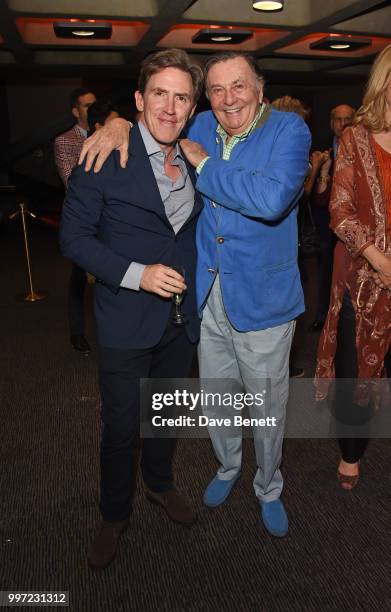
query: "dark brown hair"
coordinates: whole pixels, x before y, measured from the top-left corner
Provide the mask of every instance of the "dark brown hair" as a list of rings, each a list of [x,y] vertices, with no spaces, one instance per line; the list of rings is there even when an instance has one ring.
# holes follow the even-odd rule
[[[89,89],[85,87],[81,87],[72,91],[69,97],[69,105],[71,110],[78,107],[79,105],[79,98],[90,93],[94,95],[90,88]]]
[[[91,134],[95,132],[95,127],[96,123],[97,123],[103,126],[106,120],[112,112],[118,112],[118,110],[112,102],[108,100],[98,100],[89,107],[87,113],[89,130]]]
[[[264,84],[264,78],[261,73],[260,69],[255,59],[250,55],[237,51],[225,51],[214,55],[207,61],[204,68],[204,72],[205,86],[207,86],[207,76],[210,70],[215,64],[233,59],[240,57],[244,59],[248,64],[254,75],[256,79],[257,85],[260,91]]]
[[[170,49],[168,50],[160,51],[153,54],[144,59],[142,63],[138,81],[138,89],[143,94],[151,76],[169,67],[181,70],[191,76],[193,87],[193,99],[196,104],[202,92],[203,78],[202,69],[198,65],[190,63],[190,58],[186,52],[180,49]]]

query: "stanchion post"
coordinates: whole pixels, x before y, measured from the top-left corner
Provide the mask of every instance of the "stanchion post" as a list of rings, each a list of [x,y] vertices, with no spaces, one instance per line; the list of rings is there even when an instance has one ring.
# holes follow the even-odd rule
[[[35,292],[33,288],[30,253],[29,249],[28,234],[26,219],[26,214],[36,219],[36,215],[28,210],[24,202],[19,203],[20,210],[10,215],[10,219],[13,219],[20,215],[22,220],[26,261],[28,277],[29,287],[30,291],[27,293],[20,296],[23,301],[33,302],[38,301],[45,299],[46,294],[42,292]]]

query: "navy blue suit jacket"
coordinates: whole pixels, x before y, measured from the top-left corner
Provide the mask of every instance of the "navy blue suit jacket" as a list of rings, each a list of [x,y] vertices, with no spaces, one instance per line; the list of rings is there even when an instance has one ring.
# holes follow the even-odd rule
[[[195,266],[196,262],[195,229],[197,219],[202,207],[201,197],[196,194],[194,206],[190,216],[176,236],[166,216],[164,207],[146,150],[139,130],[136,125],[133,130],[129,150],[129,159],[125,169],[120,168],[118,151],[113,152],[99,173],[85,172],[82,166],[76,168],[72,173],[65,200],[60,229],[60,245],[63,254],[96,277],[98,281],[95,286],[95,310],[98,332],[98,341],[101,346],[123,349],[148,348],[158,343],[166,328],[171,313],[172,301],[142,290],[135,291],[120,287],[124,275],[132,261],[148,264],[182,265],[186,272],[186,284],[188,288],[181,307],[188,320],[186,329],[191,342],[197,342],[199,335],[199,320],[197,312],[195,294]],[[194,171],[189,167],[190,177],[194,184]]]

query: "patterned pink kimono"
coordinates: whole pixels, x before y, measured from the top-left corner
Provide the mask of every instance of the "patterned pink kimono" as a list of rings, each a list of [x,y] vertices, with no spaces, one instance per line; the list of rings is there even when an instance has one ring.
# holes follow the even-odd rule
[[[380,250],[391,257],[391,238],[389,234],[389,212],[391,208],[391,202],[387,200],[381,173],[375,151],[375,141],[369,132],[361,125],[345,129],[341,140],[335,166],[332,191],[330,203],[331,226],[339,239],[335,251],[330,306],[328,315],[319,341],[315,381],[318,399],[323,399],[327,394],[329,382],[335,376],[334,361],[336,351],[337,328],[343,296],[346,290],[350,293],[356,317],[356,344],[358,364],[358,379],[382,378],[384,371],[384,359],[390,347],[391,339],[391,292],[380,288],[374,282],[372,269],[361,253],[368,245],[373,244]]]

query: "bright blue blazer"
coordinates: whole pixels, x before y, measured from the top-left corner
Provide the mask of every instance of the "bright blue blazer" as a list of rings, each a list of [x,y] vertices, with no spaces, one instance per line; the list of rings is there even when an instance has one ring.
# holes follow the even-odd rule
[[[267,106],[253,133],[234,147],[229,162],[221,159],[223,145],[216,131],[217,121],[211,111],[199,113],[189,126],[188,137],[202,144],[212,158],[205,163],[195,186],[203,195],[205,204],[197,225],[197,267],[196,284],[198,308],[202,311],[218,269],[222,293],[226,311],[232,325],[239,331],[259,330],[283,324],[297,317],[304,309],[304,301],[297,262],[298,241],[297,226],[297,204],[307,172],[311,137],[305,122],[295,113],[280,112]]]

